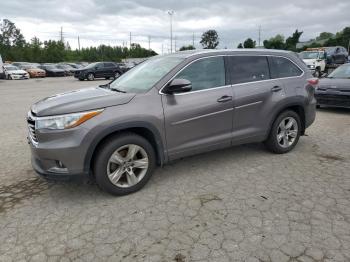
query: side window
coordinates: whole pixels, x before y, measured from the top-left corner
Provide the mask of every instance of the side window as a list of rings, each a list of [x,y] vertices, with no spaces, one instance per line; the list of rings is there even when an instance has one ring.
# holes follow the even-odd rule
[[[299,68],[292,62],[288,59],[281,57],[270,57],[269,61],[271,62],[270,65],[271,77],[273,78],[277,78],[292,77],[299,76],[304,72]]]
[[[220,56],[221,57],[214,57],[204,58],[194,62],[181,71],[176,77],[178,79],[185,79],[189,80],[192,84],[192,90],[194,91],[208,89],[216,87],[225,86],[225,71],[224,58]]]
[[[101,69],[104,68],[104,63],[99,63],[96,65],[97,69]]]
[[[112,63],[104,63],[104,66],[110,68],[110,67],[114,67],[116,66]]]
[[[267,60],[267,57],[263,56],[233,56],[229,58],[230,60],[230,73],[232,84],[244,83],[256,81],[265,80],[270,78],[269,68]]]

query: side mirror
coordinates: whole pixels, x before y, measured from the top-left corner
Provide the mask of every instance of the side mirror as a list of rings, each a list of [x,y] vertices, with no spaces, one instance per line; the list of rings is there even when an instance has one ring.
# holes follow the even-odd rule
[[[187,92],[192,90],[192,86],[190,81],[186,79],[173,79],[163,90],[163,92],[166,94],[170,94]]]

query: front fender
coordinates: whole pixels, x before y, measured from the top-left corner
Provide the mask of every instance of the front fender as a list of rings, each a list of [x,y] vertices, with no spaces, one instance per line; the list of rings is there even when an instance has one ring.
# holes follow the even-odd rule
[[[162,164],[167,161],[167,157],[166,153],[164,149],[163,142],[160,133],[154,125],[147,122],[139,121],[135,121],[131,122],[121,123],[106,127],[99,131],[97,135],[92,138],[90,137],[86,138],[90,144],[87,151],[84,162],[84,174],[89,172],[93,155],[97,147],[102,140],[108,136],[116,132],[126,130],[133,128],[145,128],[149,130],[153,135],[155,139],[156,143],[156,152],[159,157],[161,166]]]

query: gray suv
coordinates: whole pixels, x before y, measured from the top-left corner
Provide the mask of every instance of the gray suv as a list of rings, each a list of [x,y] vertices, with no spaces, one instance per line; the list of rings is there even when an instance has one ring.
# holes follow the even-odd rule
[[[161,166],[173,160],[195,154],[246,143],[263,142],[274,153],[285,153],[294,148],[300,137],[315,119],[315,106],[314,89],[318,82],[312,78],[307,67],[294,53],[282,51],[264,50],[202,50],[181,52],[164,56],[156,56],[137,66],[109,84],[65,93],[46,98],[33,105],[28,115],[29,139],[32,155],[32,165],[36,172],[48,178],[64,178],[84,174],[93,174],[98,185],[103,189],[115,195],[122,195],[134,192],[142,188],[147,182],[156,166]]]

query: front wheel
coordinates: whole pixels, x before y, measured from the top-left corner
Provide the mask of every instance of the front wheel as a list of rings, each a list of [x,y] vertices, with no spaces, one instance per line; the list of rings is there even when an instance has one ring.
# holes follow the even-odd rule
[[[95,77],[93,73],[89,73],[87,76],[87,80],[92,81],[93,81]]]
[[[301,130],[301,123],[299,115],[296,112],[287,110],[281,113],[276,119],[273,124],[268,138],[265,142],[265,144],[269,150],[275,153],[279,154],[286,153],[290,151],[294,148],[298,141],[300,136]]]
[[[155,167],[156,159],[154,150],[151,144],[147,140],[140,136],[132,133],[125,133],[108,139],[98,150],[93,169],[97,184],[104,190],[114,195],[126,195],[138,191],[147,183],[151,176]]]
[[[120,77],[121,75],[121,73],[120,72],[116,72],[114,76],[114,79],[116,79]]]

